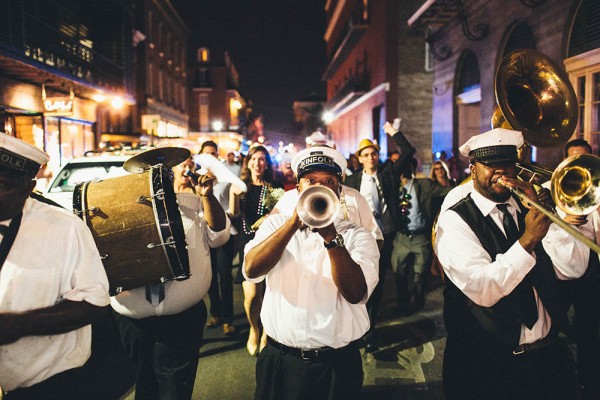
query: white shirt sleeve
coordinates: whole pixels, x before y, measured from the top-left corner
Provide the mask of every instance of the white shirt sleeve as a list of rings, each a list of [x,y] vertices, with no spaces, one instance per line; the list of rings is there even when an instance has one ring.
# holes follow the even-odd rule
[[[519,284],[535,264],[536,260],[533,256],[525,251],[518,241],[504,254],[498,254],[496,260],[492,260],[488,253],[483,248],[480,241],[465,221],[455,211],[449,210],[440,215],[436,236],[435,251],[447,277],[464,293],[475,303],[484,307],[490,307],[507,295]]]

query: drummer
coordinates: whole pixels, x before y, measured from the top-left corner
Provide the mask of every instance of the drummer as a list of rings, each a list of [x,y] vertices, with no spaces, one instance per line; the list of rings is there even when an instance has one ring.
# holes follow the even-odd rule
[[[0,384],[7,393],[5,399],[73,399],[82,398],[78,391],[81,387],[81,367],[91,355],[91,323],[102,318],[108,310],[108,280],[97,249],[88,227],[71,212],[31,199],[30,195],[35,186],[35,177],[40,167],[49,160],[48,154],[6,133],[0,133],[0,374]]]
[[[168,282],[125,291],[111,298],[111,305],[115,311],[122,342],[136,369],[136,383],[135,400],[149,400],[162,398],[191,399],[198,365],[198,354],[203,337],[203,330],[207,317],[207,312],[203,297],[207,294],[211,279],[210,248],[221,246],[229,239],[230,223],[223,210],[213,193],[212,180],[206,176],[200,176],[198,184],[194,186],[194,193],[184,191],[176,194],[185,234],[190,264],[190,279]],[[186,170],[187,160],[175,168],[180,172]]]

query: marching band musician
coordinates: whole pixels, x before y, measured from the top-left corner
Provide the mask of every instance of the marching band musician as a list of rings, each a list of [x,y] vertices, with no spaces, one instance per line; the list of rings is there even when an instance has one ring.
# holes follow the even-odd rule
[[[7,393],[4,399],[78,399],[81,382],[81,368],[91,355],[91,323],[101,319],[109,304],[107,277],[91,233],[85,224],[69,211],[40,202],[29,197],[35,186],[35,177],[40,167],[50,159],[46,153],[14,137],[0,132],[0,356],[0,384]]]
[[[578,379],[581,392],[580,400],[595,400],[600,398],[600,335],[599,331],[600,323],[600,262],[597,254],[591,250],[587,269],[584,275],[579,279],[565,281],[561,282],[561,291],[568,305],[573,305],[576,349],[577,371]],[[598,209],[588,215],[569,215],[557,207],[557,214],[567,223],[577,227],[580,232],[593,241],[600,244],[600,215]],[[572,156],[592,153],[592,149],[588,142],[583,139],[574,139],[565,144],[564,151],[565,159]],[[547,181],[543,186],[548,188],[551,182]]]
[[[443,383],[446,399],[577,399],[574,361],[569,348],[557,338],[559,330],[569,331],[565,308],[558,289],[558,280],[579,278],[585,271],[590,250],[554,223],[536,208],[526,209],[511,193],[507,186],[519,189],[530,199],[548,206],[549,192],[543,189],[538,197],[531,183],[516,181],[517,149],[524,143],[521,132],[498,128],[471,138],[460,149],[462,154],[470,158],[473,191],[439,216],[435,249],[446,275],[444,314],[447,336],[443,368]]]
[[[291,218],[281,214],[269,215],[245,248],[244,275],[251,282],[266,282],[261,317],[267,337],[267,345],[258,355],[256,367],[256,388],[255,399],[280,399],[284,398],[305,399],[359,399],[363,380],[362,362],[357,342],[369,328],[369,319],[366,307],[367,300],[378,282],[378,248],[375,239],[363,228],[337,217],[333,223],[321,229],[306,229],[295,210]],[[332,189],[339,199],[342,173],[341,164],[345,164],[344,156],[332,148],[318,147],[302,150],[293,158],[292,167],[297,176],[299,192],[318,185]]]
[[[229,238],[230,222],[213,193],[212,179],[201,174],[192,194],[184,191],[176,194],[185,234],[190,266],[190,277],[186,280],[168,282],[124,291],[111,298],[111,305],[115,311],[122,342],[136,369],[135,400],[170,399],[191,399],[197,370],[199,351],[203,337],[203,329],[207,319],[207,312],[203,297],[207,294],[211,280],[210,249],[223,245]],[[190,177],[185,173],[187,169],[194,169],[192,160],[185,160],[182,166],[175,166],[175,186],[179,189],[190,186]]]

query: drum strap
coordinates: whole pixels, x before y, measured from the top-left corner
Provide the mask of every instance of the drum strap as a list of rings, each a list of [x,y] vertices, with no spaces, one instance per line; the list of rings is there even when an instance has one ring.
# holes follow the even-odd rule
[[[153,284],[146,285],[146,297],[147,301],[151,303],[153,306],[157,306],[163,300],[165,296],[164,285],[163,283],[159,283]]]
[[[3,238],[0,244],[0,269],[1,269],[8,255],[13,244],[19,229],[21,221],[22,216],[22,212],[15,216],[12,220],[10,224],[6,230],[6,232],[2,232]]]

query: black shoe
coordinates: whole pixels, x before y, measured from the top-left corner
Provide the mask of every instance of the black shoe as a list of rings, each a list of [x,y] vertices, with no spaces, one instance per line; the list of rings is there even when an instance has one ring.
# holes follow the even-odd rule
[[[367,342],[366,345],[365,351],[368,353],[372,353],[378,350],[379,348],[379,346],[373,341],[371,340]]]

